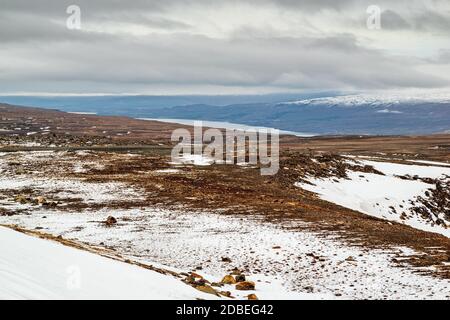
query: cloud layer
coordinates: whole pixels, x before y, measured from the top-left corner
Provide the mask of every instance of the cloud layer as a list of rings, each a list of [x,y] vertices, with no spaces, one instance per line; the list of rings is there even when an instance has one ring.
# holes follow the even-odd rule
[[[369,30],[365,24],[368,17],[366,9],[374,1],[331,1],[257,0],[235,1],[195,0],[147,1],[78,0],[76,4],[81,8],[81,30],[66,29],[67,8],[73,1],[40,0],[34,1],[2,0],[0,16],[0,91],[4,93],[24,92],[83,93],[248,93],[312,90],[351,90],[449,87],[450,62],[448,58],[450,29],[450,6],[447,1],[432,0],[387,2],[378,0],[381,13],[381,30]]]

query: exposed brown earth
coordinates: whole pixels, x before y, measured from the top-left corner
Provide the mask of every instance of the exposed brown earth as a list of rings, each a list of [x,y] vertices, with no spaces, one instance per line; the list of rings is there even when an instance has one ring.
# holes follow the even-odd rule
[[[261,176],[258,167],[243,167],[231,165],[214,165],[206,167],[185,166],[180,174],[158,175],[147,173],[169,168],[170,134],[178,125],[136,120],[122,117],[105,117],[70,114],[61,112],[0,105],[0,135],[1,151],[30,150],[92,149],[98,151],[92,161],[103,164],[102,168],[92,169],[87,173],[77,173],[66,170],[69,164],[62,159],[49,164],[45,170],[61,176],[80,176],[92,181],[116,181],[134,185],[145,190],[146,200],[110,203],[106,206],[121,207],[134,207],[156,205],[169,207],[183,205],[193,209],[222,209],[226,214],[242,215],[263,214],[268,221],[275,223],[281,220],[294,219],[309,222],[308,227],[323,232],[324,236],[329,232],[337,233],[342,240],[352,245],[372,247],[395,246],[405,246],[426,254],[420,254],[407,260],[414,266],[428,267],[437,266],[436,276],[450,278],[450,239],[438,234],[421,231],[398,223],[390,222],[365,215],[319,199],[313,194],[294,186],[294,182],[301,181],[305,175],[344,177],[349,164],[341,161],[339,154],[367,155],[389,157],[398,161],[405,159],[415,159],[445,161],[450,161],[450,135],[438,135],[411,137],[339,137],[301,138],[286,136],[281,137],[281,160],[279,173],[274,176]],[[87,205],[76,201],[67,206],[67,210],[83,210]],[[40,143],[40,146],[11,145],[11,141],[20,143],[31,142]],[[22,168],[20,163],[13,164],[16,170],[34,171],[33,167]],[[375,172],[374,168],[361,166],[357,171],[366,172]],[[124,152],[132,149],[136,156],[128,157]],[[1,214],[15,214],[2,209]],[[51,199],[63,203],[65,199]],[[40,128],[51,127],[45,132]],[[32,135],[26,135],[30,132],[38,132]],[[7,197],[15,196],[6,192]]]
[[[287,136],[282,139],[282,146],[293,150],[315,152],[321,152],[364,155],[390,157],[400,159],[404,158],[409,159],[436,160],[437,161],[450,162],[450,134],[435,134],[437,135],[417,136],[362,136],[326,137],[302,138]]]
[[[151,121],[138,120],[126,117],[114,117],[90,115],[71,114],[55,110],[47,110],[36,108],[25,108],[0,103],[0,137],[8,136],[7,142],[16,136],[18,141],[43,142],[43,147],[53,144],[67,148],[88,147],[123,147],[129,148],[136,147],[141,148],[169,143],[172,131],[177,128],[190,128],[182,125]],[[450,161],[450,134],[442,134],[438,135],[418,136],[382,136],[378,137],[366,136],[324,137],[303,138],[291,136],[281,136],[280,143],[282,150],[290,150],[313,154],[318,152],[355,154],[362,155],[378,155],[383,154],[397,158],[407,157],[406,158],[442,161]],[[44,133],[44,137],[37,135],[26,136],[30,132]],[[45,133],[42,128],[49,127],[49,132]],[[13,130],[19,128],[24,130]]]

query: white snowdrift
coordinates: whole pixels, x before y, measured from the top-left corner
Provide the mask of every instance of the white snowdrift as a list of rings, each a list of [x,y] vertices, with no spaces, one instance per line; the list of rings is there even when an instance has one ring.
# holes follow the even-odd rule
[[[433,188],[433,185],[414,180],[403,180],[398,177],[403,175],[416,176],[423,178],[442,178],[446,175],[450,176],[450,168],[431,166],[410,165],[364,160],[358,160],[359,164],[372,166],[385,174],[385,176],[369,173],[347,171],[348,179],[339,179],[333,178],[320,179],[312,178],[308,179],[313,185],[302,183],[295,184],[306,190],[317,193],[321,199],[361,212],[380,218],[404,223],[418,229],[442,234],[450,238],[450,230],[433,224],[417,216],[410,217],[406,220],[401,220],[399,215],[403,212],[408,212],[412,205],[410,200],[414,200],[419,196],[423,196],[427,190]]]
[[[364,160],[360,162],[364,165],[369,165],[382,172],[387,175],[392,176],[397,175],[399,176],[404,175],[408,175],[412,176],[416,175],[423,178],[424,177],[436,179],[438,178],[442,178],[446,175],[450,176],[450,168],[441,166],[407,165],[395,163],[372,161]]]
[[[224,162],[221,160],[216,160],[213,158],[207,156],[194,154],[185,154],[181,156],[175,161],[169,163],[175,165],[184,165],[205,166],[209,166],[215,163],[217,164],[221,164]]]
[[[179,299],[214,298],[213,296],[202,293],[172,277],[86,252],[41,239],[28,236],[6,228],[0,227],[0,299]]]

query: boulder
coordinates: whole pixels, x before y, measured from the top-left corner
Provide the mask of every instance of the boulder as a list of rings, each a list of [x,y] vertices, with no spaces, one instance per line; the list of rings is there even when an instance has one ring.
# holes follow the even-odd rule
[[[246,291],[247,290],[255,290],[255,283],[250,281],[244,281],[236,284],[236,290]]]
[[[237,268],[235,268],[231,270],[231,274],[234,275],[240,275],[242,272]]]
[[[221,260],[223,262],[230,263],[231,261],[231,259],[227,257],[222,257]]]
[[[245,275],[241,275],[243,274],[239,275],[235,275],[237,276],[235,278],[236,282],[241,282],[246,281],[246,279]]]
[[[231,297],[231,292],[229,291],[220,291],[220,293],[219,291],[220,295],[227,297]]]
[[[200,285],[202,286],[197,286],[195,287],[196,289],[205,293],[212,294],[218,296],[220,295],[218,293],[215,289],[208,285]]]
[[[18,195],[17,197],[16,195],[15,201],[20,203],[22,204],[26,204],[28,202],[27,198],[23,195]]]
[[[47,199],[46,198],[42,196],[39,196],[35,198],[35,203],[40,204],[38,205],[43,205],[47,203]]]
[[[231,275],[226,275],[221,281],[221,283],[226,284],[236,284],[236,282],[235,278]]]
[[[106,222],[105,220],[106,225],[110,226],[115,224],[117,223],[117,219],[112,216],[109,216],[106,220]]]
[[[223,285],[223,283],[213,282],[211,284],[212,287],[222,287]]]

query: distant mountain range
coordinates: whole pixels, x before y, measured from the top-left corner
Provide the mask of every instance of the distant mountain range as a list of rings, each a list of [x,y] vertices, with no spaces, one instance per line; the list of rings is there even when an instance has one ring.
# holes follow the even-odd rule
[[[125,115],[138,118],[182,119],[226,122],[277,128],[285,131],[306,132],[322,135],[363,134],[381,135],[424,134],[450,132],[450,93],[428,95],[380,94],[364,94],[324,97],[325,94],[307,95],[242,96],[193,96],[159,97],[140,96],[76,97],[49,98],[32,101],[20,97],[15,99],[0,97],[0,100],[10,103],[56,108],[65,111],[94,112],[104,115]]]
[[[394,96],[385,97],[358,95],[326,98],[309,99],[290,102],[242,104],[223,106],[214,106],[202,104],[175,107],[149,112],[150,116],[156,118],[174,118],[232,122],[242,123],[247,125],[273,127],[288,131],[307,132],[323,135],[358,134],[390,135],[413,134],[425,134],[449,132],[450,128],[450,100],[446,98],[431,97],[427,99],[410,97],[401,99]]]

